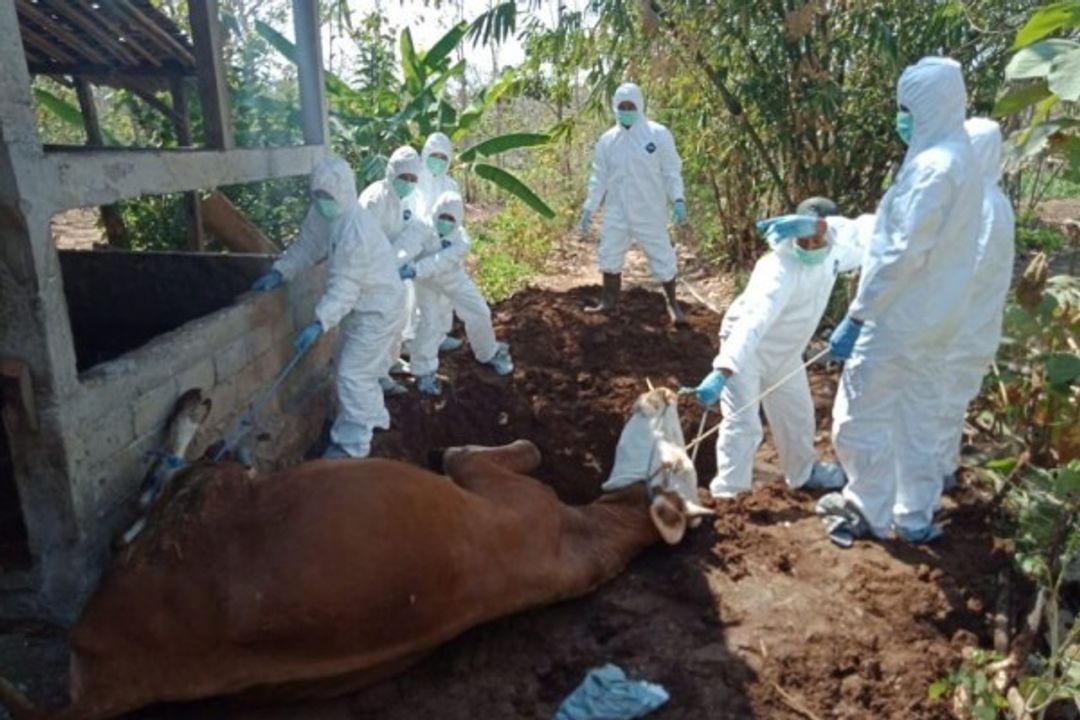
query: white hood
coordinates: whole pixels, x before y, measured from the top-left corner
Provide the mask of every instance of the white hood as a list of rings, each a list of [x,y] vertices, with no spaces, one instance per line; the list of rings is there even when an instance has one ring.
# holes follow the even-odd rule
[[[612,103],[613,111],[618,112],[618,107],[620,103],[629,100],[634,104],[638,112],[638,117],[634,124],[631,128],[638,125],[647,124],[647,119],[645,113],[645,102],[643,94],[639,86],[633,83],[623,83],[616,90],[613,96]]]
[[[403,146],[396,149],[392,154],[387,164],[386,175],[387,179],[392,179],[402,174],[411,174],[419,178],[421,171],[421,161],[420,157],[412,147],[407,146]]]
[[[330,195],[338,204],[344,216],[350,212],[357,202],[356,184],[354,174],[346,161],[336,156],[327,156],[316,165],[312,172],[310,188],[312,192],[322,191]]]
[[[444,192],[438,198],[432,208],[432,222],[437,222],[442,214],[451,214],[455,219],[455,231],[461,227],[463,221],[464,211],[464,204],[460,195],[456,192]]]
[[[422,158],[425,164],[430,156],[434,153],[440,153],[446,156],[449,163],[453,163],[453,147],[450,138],[442,132],[435,132],[429,136],[424,145],[422,152]]]
[[[987,118],[976,117],[965,121],[964,128],[969,137],[976,160],[979,175],[983,180],[985,184],[995,185],[999,183],[1002,175],[1002,164],[1003,142],[1001,128],[998,123]]]
[[[905,69],[898,82],[897,91],[898,104],[911,112],[914,126],[907,157],[912,157],[919,152],[942,141],[949,136],[962,130],[965,118],[967,97],[961,66],[954,60],[942,57],[926,57]]]

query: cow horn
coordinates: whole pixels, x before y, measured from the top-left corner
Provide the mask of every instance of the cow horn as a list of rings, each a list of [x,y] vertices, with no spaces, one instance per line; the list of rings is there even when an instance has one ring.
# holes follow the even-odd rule
[[[681,500],[668,491],[659,491],[652,501],[649,510],[650,516],[657,530],[665,542],[672,545],[679,543],[684,536],[687,528],[688,520],[681,507]]]

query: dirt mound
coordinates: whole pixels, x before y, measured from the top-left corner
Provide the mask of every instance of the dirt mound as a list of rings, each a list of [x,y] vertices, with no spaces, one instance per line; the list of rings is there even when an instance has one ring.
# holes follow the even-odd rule
[[[892,718],[910,720],[952,717],[944,702],[927,700],[927,686],[958,663],[962,645],[989,638],[988,617],[996,599],[995,571],[1007,563],[973,493],[947,501],[945,541],[928,550],[892,543],[862,543],[846,553],[828,543],[813,512],[814,495],[785,488],[774,465],[775,453],[766,445],[758,455],[755,492],[719,507],[717,519],[676,548],[654,548],[637,560],[624,575],[589,597],[475,629],[401,677],[346,701],[352,718],[548,717],[588,668],[608,662],[620,663],[630,674],[665,684],[673,699],[655,718]],[[445,357],[443,367],[453,389],[440,401],[411,396],[390,402],[395,428],[377,437],[377,453],[423,461],[424,447],[470,442],[500,443],[527,436],[540,446],[546,459],[538,475],[570,503],[592,500],[609,470],[618,434],[646,379],[672,387],[696,381],[707,371],[716,349],[718,318],[700,306],[689,307],[690,327],[675,330],[668,324],[660,295],[639,289],[626,293],[619,311],[610,318],[581,312],[598,290],[583,287],[563,294],[530,289],[496,309],[497,334],[510,343],[517,368],[512,378],[497,378],[463,350]],[[827,429],[836,377],[820,369],[811,374],[820,429]],[[700,479],[707,483],[715,466],[711,443],[697,456]],[[688,438],[695,434],[701,411],[687,400],[681,415]],[[827,434],[822,432],[818,444],[827,453]]]
[[[581,288],[564,293],[528,289],[499,305],[495,313],[496,335],[509,344],[516,368],[511,377],[502,378],[476,362],[467,348],[442,356],[440,372],[447,379],[444,397],[435,399],[415,394],[389,401],[393,428],[375,437],[373,454],[424,463],[428,448],[461,444],[499,444],[526,437],[539,445],[545,460],[537,476],[552,486],[566,502],[581,503],[594,499],[609,471],[617,440],[635,398],[647,389],[646,378],[655,385],[676,388],[681,384],[695,384],[709,369],[716,350],[717,317],[698,305],[688,308],[690,326],[678,329],[669,324],[661,295],[638,288],[624,294],[618,313],[608,316],[583,312],[584,306],[595,299],[599,289]],[[701,411],[686,400],[682,413],[687,432],[695,432]],[[699,457],[701,470],[711,474],[715,468],[712,445],[703,447]]]

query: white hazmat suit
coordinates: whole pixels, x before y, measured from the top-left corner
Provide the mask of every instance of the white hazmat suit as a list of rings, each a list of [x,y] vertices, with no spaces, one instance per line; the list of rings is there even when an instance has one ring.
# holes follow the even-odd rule
[[[421,172],[421,158],[412,147],[402,146],[393,151],[387,163],[385,178],[370,184],[361,192],[359,200],[360,204],[373,215],[393,248],[398,268],[421,252],[423,244],[423,236],[428,230],[421,222],[413,222],[413,211],[394,189],[393,182],[399,175],[406,174],[414,176],[418,185]],[[386,370],[390,369],[401,353],[402,343],[408,334],[408,320],[415,312],[415,292],[410,281],[405,282],[406,293],[403,302],[406,324],[402,331],[402,338],[388,350]],[[405,391],[402,387],[384,381],[384,390],[394,394]],[[415,186],[411,196],[416,193]]]
[[[947,58],[925,58],[904,71],[898,82],[898,103],[910,112],[914,125],[909,148],[896,179],[877,208],[873,234],[849,316],[865,323],[850,358],[845,364],[833,412],[833,436],[836,453],[849,479],[841,497],[860,512],[874,535],[884,537],[892,525],[912,538],[929,529],[941,487],[938,430],[946,379],[941,371],[946,351],[968,312],[968,290],[974,271],[982,189],[964,124],[966,92],[960,66]]]
[[[437,132],[430,135],[426,141],[421,153],[423,164],[416,191],[406,199],[406,207],[411,209],[414,215],[419,218],[430,227],[434,227],[433,209],[436,202],[443,193],[450,192],[459,193],[459,187],[456,181],[445,171],[439,175],[433,174],[427,166],[428,160],[435,152],[446,156],[448,167],[453,161],[453,149],[451,139],[443,133]],[[449,299],[444,295],[437,295],[437,306],[428,311],[436,314],[445,334],[451,330],[453,323],[453,308]],[[406,332],[407,337],[415,336],[415,326],[420,313],[414,313],[409,317],[414,326],[412,333]],[[463,226],[461,232],[467,244],[470,240]]]
[[[617,124],[602,135],[596,145],[584,209],[590,216],[604,201],[605,207],[599,249],[599,268],[602,273],[613,275],[621,273],[626,253],[635,240],[647,256],[653,275],[664,284],[675,279],[678,262],[668,234],[668,203],[685,199],[681,170],[681,163],[672,134],[665,126],[647,119],[643,94],[636,84],[626,83],[619,86],[613,97],[613,108],[617,111],[620,103],[627,100],[633,102],[638,112],[637,118],[629,128]]]
[[[329,263],[327,287],[314,312],[325,332],[340,324],[336,382],[340,409],[331,430],[331,441],[352,457],[367,457],[374,428],[388,428],[390,421],[378,380],[385,372],[387,354],[399,336],[404,322],[404,289],[390,245],[375,219],[358,204],[353,173],[346,161],[336,157],[327,157],[312,172],[311,190],[327,192],[336,202],[342,213],[333,220],[327,220],[312,207],[303,221],[299,237],[273,265],[286,281],[326,257]]]
[[[445,334],[438,295],[447,296],[455,313],[463,320],[469,342],[476,360],[484,364],[493,362],[497,353],[506,353],[506,349],[497,343],[492,325],[490,308],[479,289],[466,271],[463,261],[470,248],[461,227],[464,210],[463,200],[456,192],[442,194],[433,206],[432,217],[436,219],[445,214],[453,217],[455,224],[453,231],[441,237],[434,233],[428,235],[425,250],[414,262],[417,299],[421,312],[410,360],[412,374],[419,378],[435,373],[438,368],[438,348]]]
[[[947,360],[948,381],[945,387],[943,425],[940,430],[942,475],[950,478],[957,469],[964,421],[968,404],[978,393],[987,370],[996,353],[1002,334],[1003,310],[1012,278],[1015,248],[1015,215],[1008,197],[999,185],[1002,172],[1002,134],[999,124],[986,118],[971,118],[965,124],[975,157],[977,172],[983,183],[982,209],[974,276],[970,289],[966,317],[950,348]]]
[[[753,456],[764,436],[757,403],[745,408],[754,398],[803,365],[803,352],[823,316],[838,274],[860,268],[865,248],[856,229],[857,221],[830,216],[826,236],[830,254],[818,265],[805,265],[796,256],[789,240],[757,261],[746,288],[726,311],[720,330],[721,348],[713,363],[714,369],[733,372],[719,397],[723,418],[716,445],[717,474],[709,486],[713,496],[726,497],[751,489]],[[795,489],[808,482],[817,454],[814,446],[815,426],[814,408],[806,371],[796,373],[762,401],[787,483]]]

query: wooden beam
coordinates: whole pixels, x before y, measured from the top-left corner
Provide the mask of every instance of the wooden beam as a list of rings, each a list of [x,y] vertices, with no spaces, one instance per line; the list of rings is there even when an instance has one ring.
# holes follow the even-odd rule
[[[81,3],[58,2],[49,4],[49,11],[59,14],[73,24],[93,37],[103,48],[126,64],[139,65],[138,61],[135,55],[129,52],[115,36],[103,29],[98,19],[101,9],[95,10],[89,7],[83,7]]]
[[[184,45],[140,11],[125,0],[113,0],[113,8],[118,9],[138,23],[148,35],[156,39],[160,45],[168,49],[173,54],[181,59],[185,64],[194,65],[195,61],[189,48]]]
[[[90,84],[85,79],[75,78],[75,87],[80,108],[83,119],[87,137],[86,145],[101,148],[104,144]]]
[[[205,238],[202,207],[198,192],[190,191],[184,194],[184,210],[188,249],[197,252],[205,250]],[[179,146],[192,146],[192,139],[188,114],[187,89],[182,80],[174,78],[171,82],[171,93],[175,118],[174,122]]]
[[[101,148],[104,144],[91,86],[85,79],[76,78],[74,82],[77,95],[87,134],[87,146]],[[116,248],[129,248],[129,243],[125,223],[118,207],[114,204],[99,207],[109,246]]]
[[[84,76],[94,78],[103,84],[110,80],[121,80],[125,78],[157,78],[188,77],[196,75],[195,70],[176,66],[148,67],[144,66],[115,66],[73,62],[50,63],[42,62],[30,62],[28,66],[30,74]]]
[[[68,30],[61,24],[55,21],[49,16],[41,11],[27,0],[17,0],[17,8],[18,12],[40,27],[43,35],[50,34],[67,45],[66,49],[74,52],[76,56],[83,56],[91,58],[94,62],[105,63],[107,59],[95,51]],[[47,38],[43,38],[47,43]]]
[[[301,105],[301,114],[305,144],[314,145],[325,144],[328,138],[324,72],[322,59],[318,0],[293,0],[293,12],[296,41],[296,55]]]
[[[189,0],[189,14],[195,50],[199,88],[208,147],[227,150],[234,147],[231,123],[229,96],[222,53],[222,32],[218,4],[218,0]]]
[[[100,150],[73,148],[69,150],[45,152],[41,171],[50,173],[55,191],[43,199],[52,213],[68,209],[107,204],[148,194],[164,194],[309,174],[315,165],[326,153],[325,146],[301,146],[275,149],[191,150]]]
[[[175,125],[179,122],[179,117],[175,109],[165,104],[150,92],[127,85],[127,89],[137,96],[153,108],[161,113]]]

